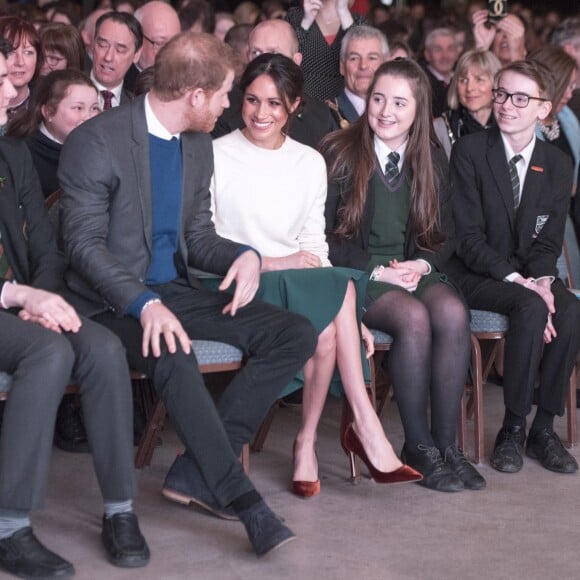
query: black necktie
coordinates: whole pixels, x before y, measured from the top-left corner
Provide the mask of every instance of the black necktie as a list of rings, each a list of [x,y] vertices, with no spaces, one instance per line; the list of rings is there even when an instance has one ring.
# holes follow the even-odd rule
[[[514,209],[517,210],[519,206],[520,202],[520,183],[516,165],[523,158],[521,154],[517,154],[510,159],[508,163],[509,170],[513,194],[514,204]]]
[[[385,166],[385,177],[389,185],[395,182],[399,175],[398,163],[400,159],[400,154],[396,152],[390,152],[388,156],[387,162]]]

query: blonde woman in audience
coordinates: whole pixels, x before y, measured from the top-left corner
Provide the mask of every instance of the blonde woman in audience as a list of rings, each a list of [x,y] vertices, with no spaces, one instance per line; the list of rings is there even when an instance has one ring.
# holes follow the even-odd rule
[[[495,126],[495,122],[492,112],[492,92],[494,77],[501,67],[500,63],[492,52],[477,49],[468,51],[459,58],[454,75],[449,86],[447,101],[450,108],[439,117],[434,120],[435,131],[449,159],[452,144],[462,136]]]

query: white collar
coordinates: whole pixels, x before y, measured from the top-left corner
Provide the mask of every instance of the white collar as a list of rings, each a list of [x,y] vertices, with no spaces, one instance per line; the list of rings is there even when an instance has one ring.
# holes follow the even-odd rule
[[[375,133],[374,138],[374,147],[375,153],[382,169],[383,171],[388,160],[388,156],[392,151]],[[408,143],[408,138],[396,151],[400,156],[398,164],[399,173],[401,170],[403,165],[406,148]]]
[[[102,100],[101,91],[105,90],[110,91],[113,95],[113,97],[119,105],[121,100],[121,95],[123,87],[123,81],[117,86],[112,88],[108,88],[99,83],[94,74],[92,69],[90,73],[90,78],[93,83],[97,89],[99,97]]]
[[[174,137],[178,139],[180,138],[180,133],[173,134],[168,131],[155,114],[149,102],[149,93],[147,93],[144,101],[146,121],[147,129],[148,133],[156,137],[169,141]]]
[[[366,100],[350,91],[349,89],[345,87],[344,91],[348,99],[351,103],[360,117],[365,112],[366,104]]]
[[[62,145],[63,143],[60,141],[49,131],[44,122],[41,122],[39,128],[40,132],[49,139],[54,142],[58,143]]]
[[[531,140],[529,144],[524,147],[519,153],[523,157],[525,168],[529,165],[531,158],[536,142],[536,136],[534,132]],[[506,155],[507,161],[511,160],[516,153],[513,150],[511,146],[505,138],[503,134],[500,132]]]

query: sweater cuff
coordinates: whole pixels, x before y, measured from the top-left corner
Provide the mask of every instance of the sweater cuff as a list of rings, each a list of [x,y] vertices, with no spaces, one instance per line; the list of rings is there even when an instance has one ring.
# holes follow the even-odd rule
[[[160,299],[159,295],[149,290],[147,290],[141,294],[125,309],[124,314],[132,317],[138,320],[140,320],[141,311],[146,303],[151,300]]]

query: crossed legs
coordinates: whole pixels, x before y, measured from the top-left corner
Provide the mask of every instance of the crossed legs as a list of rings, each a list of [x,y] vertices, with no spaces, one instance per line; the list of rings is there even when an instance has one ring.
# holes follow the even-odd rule
[[[354,284],[351,280],[348,284],[343,302],[339,311],[331,323],[319,336],[318,345],[314,355],[304,367],[304,386],[302,424],[296,439],[296,451],[294,477],[294,481],[314,481],[318,479],[315,447],[317,430],[335,366],[338,366],[345,393],[353,411],[355,429],[361,440],[369,458],[375,467],[381,471],[389,472],[397,469],[401,464],[387,439],[379,419],[369,399],[366,389],[360,355],[360,333],[356,316],[356,297]]]

